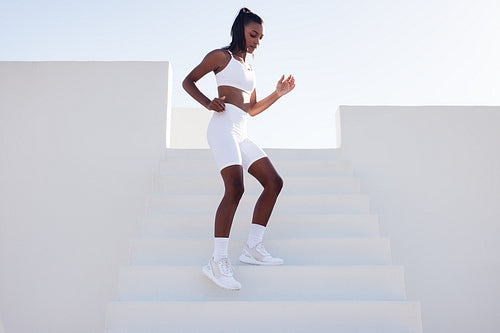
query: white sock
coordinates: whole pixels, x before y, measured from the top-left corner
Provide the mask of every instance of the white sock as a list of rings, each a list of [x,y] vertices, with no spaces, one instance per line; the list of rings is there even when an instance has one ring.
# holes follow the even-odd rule
[[[248,247],[251,248],[255,247],[258,243],[262,242],[264,233],[266,229],[266,227],[261,225],[252,223],[251,226],[247,242]]]
[[[228,246],[229,238],[223,237],[215,237],[214,240],[214,251],[213,253],[214,261],[218,261],[224,258],[228,258]]]

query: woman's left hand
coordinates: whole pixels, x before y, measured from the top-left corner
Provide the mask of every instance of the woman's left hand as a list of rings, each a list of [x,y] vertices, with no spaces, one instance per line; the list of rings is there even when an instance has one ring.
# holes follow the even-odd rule
[[[280,97],[286,94],[295,88],[295,80],[293,76],[291,74],[288,78],[284,79],[286,77],[283,75],[277,84],[276,91]]]

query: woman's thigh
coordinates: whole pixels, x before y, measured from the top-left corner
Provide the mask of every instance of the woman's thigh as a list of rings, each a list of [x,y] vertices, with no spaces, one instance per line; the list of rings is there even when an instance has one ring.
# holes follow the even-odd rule
[[[262,157],[251,164],[248,169],[248,172],[258,180],[261,185],[265,187],[268,186],[272,186],[277,185],[281,187],[283,181],[268,157]]]

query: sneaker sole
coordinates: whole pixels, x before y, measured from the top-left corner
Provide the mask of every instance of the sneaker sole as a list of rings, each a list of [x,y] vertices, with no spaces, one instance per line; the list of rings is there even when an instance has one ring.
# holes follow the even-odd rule
[[[209,269],[207,265],[205,265],[202,270],[205,276],[206,276],[213,282],[220,287],[229,290],[240,290],[240,288],[227,286],[221,283],[216,279],[215,278]]]
[[[262,262],[257,260],[253,258],[247,257],[246,255],[242,254],[241,256],[240,254],[239,260],[244,263],[256,265],[275,266],[284,264],[283,263],[283,261],[279,262]]]

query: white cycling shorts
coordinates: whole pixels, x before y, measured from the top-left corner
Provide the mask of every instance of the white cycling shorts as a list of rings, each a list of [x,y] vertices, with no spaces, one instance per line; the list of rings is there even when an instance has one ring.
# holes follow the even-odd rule
[[[247,122],[248,114],[243,110],[233,104],[225,103],[225,111],[219,112],[214,112],[208,126],[207,133],[207,140],[210,147],[219,170],[221,170],[231,165],[242,165],[245,170],[248,170],[252,163],[259,159],[267,156],[267,154],[247,136]]]

